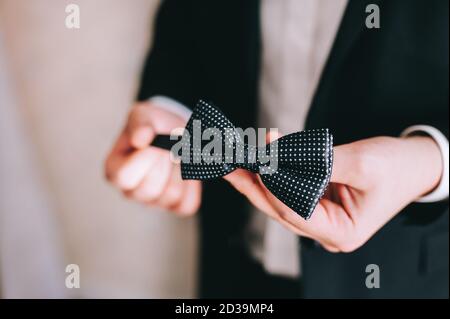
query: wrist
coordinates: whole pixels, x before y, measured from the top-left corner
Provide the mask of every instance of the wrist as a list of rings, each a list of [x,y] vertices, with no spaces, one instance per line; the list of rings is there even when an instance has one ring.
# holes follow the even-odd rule
[[[434,140],[430,136],[412,135],[410,136],[402,137],[401,139],[405,147],[404,154],[407,158],[409,165],[407,165],[409,178],[405,179],[413,186],[415,186],[412,192],[415,200],[432,192],[439,184],[441,180],[443,172],[443,166],[441,153],[440,149]]]

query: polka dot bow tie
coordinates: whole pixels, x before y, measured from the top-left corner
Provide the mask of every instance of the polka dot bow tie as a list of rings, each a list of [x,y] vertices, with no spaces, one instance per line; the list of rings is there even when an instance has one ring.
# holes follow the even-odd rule
[[[239,168],[245,169],[259,175],[266,188],[282,202],[305,219],[310,218],[318,202],[323,195],[330,180],[333,158],[333,139],[328,129],[319,129],[307,130],[286,135],[271,143],[261,147],[256,147],[256,132],[250,129],[244,130],[236,128],[219,109],[209,103],[200,100],[194,110],[181,137],[176,138],[165,135],[158,135],[151,145],[170,150],[181,159],[181,173],[183,179],[209,180],[224,176]],[[245,139],[253,143],[244,143]]]

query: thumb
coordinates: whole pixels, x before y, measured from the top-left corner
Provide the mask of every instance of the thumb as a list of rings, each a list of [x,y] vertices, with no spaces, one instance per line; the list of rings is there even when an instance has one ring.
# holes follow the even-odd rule
[[[141,103],[134,107],[134,109],[130,113],[127,125],[125,129],[125,132],[128,138],[130,146],[137,149],[142,149],[148,147],[151,142],[155,136],[155,133],[151,119],[152,119],[151,108],[145,103]]]
[[[148,147],[155,135],[155,133],[152,127],[148,125],[143,125],[133,128],[129,133],[130,142],[131,146],[137,149],[142,149]]]
[[[334,147],[333,164],[331,179],[331,182],[348,185],[360,189],[364,189],[367,181],[361,178],[364,174],[361,174],[363,170],[364,162],[361,155],[361,148],[358,147],[358,141],[353,143],[341,145]]]
[[[266,143],[270,143],[278,139],[284,135],[277,130],[279,129],[270,129],[270,130],[266,135]]]

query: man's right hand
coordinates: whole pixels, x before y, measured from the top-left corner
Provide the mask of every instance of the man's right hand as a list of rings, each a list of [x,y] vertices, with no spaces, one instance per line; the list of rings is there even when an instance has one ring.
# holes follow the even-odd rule
[[[183,216],[192,215],[199,209],[201,197],[201,181],[185,181],[181,179],[180,163],[172,162],[169,151],[149,146],[157,134],[170,134],[174,128],[185,127],[186,121],[172,112],[160,108],[149,102],[136,104],[131,111],[124,129],[117,140],[105,162],[105,174],[108,181],[124,193],[126,197],[150,206],[162,208]]]

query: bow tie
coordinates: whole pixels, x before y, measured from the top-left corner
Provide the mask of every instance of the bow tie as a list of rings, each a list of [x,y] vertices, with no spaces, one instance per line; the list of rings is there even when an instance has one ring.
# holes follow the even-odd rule
[[[248,170],[259,175],[263,183],[270,192],[283,203],[305,219],[310,218],[318,202],[323,195],[330,180],[333,158],[333,141],[328,129],[316,129],[302,131],[286,135],[267,145],[260,147],[245,142],[244,131],[237,129],[219,109],[208,103],[200,100],[194,109],[180,140],[174,140],[166,135],[158,135],[151,145],[171,150],[179,157],[181,151],[181,174],[183,179],[207,180],[222,177],[239,168]]]

